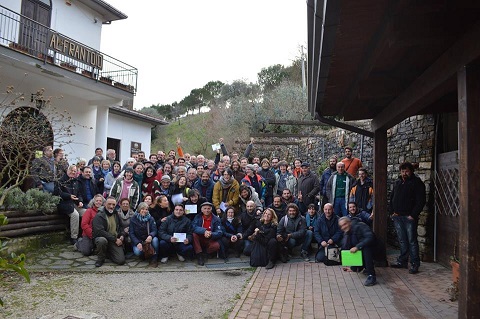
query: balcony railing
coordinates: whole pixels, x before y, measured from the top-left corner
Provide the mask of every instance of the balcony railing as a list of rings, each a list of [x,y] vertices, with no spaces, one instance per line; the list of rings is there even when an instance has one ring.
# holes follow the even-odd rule
[[[129,65],[103,53],[87,46],[53,30],[27,17],[12,11],[0,5],[0,45],[7,47],[40,60],[45,63],[52,64],[93,79],[132,93],[136,94],[138,70],[132,66]]]

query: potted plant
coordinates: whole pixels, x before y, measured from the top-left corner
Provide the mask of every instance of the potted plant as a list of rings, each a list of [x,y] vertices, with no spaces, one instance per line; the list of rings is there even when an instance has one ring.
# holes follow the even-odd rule
[[[76,72],[77,67],[73,64],[69,62],[61,62],[60,66],[67,69],[72,71],[75,72]]]
[[[125,90],[127,90],[127,85],[120,82],[115,82],[114,85],[115,87]]]
[[[82,75],[86,76],[91,78],[92,76],[92,71],[86,70],[82,70]]]
[[[101,76],[100,79],[100,81],[104,83],[109,84],[111,85],[113,81],[112,77],[110,76]]]
[[[28,53],[28,48],[24,46],[14,42],[11,42],[9,45],[9,47],[17,51],[24,52],[24,53]]]
[[[450,264],[452,268],[452,279],[453,283],[458,283],[459,281],[460,271],[459,266],[460,268],[460,260],[459,260],[457,255],[456,254],[456,245],[455,243],[454,248],[453,254],[454,255],[450,256]]]
[[[42,54],[44,53],[38,53],[38,58],[42,60],[47,62],[48,63],[52,64],[54,63],[54,59],[53,56]]]

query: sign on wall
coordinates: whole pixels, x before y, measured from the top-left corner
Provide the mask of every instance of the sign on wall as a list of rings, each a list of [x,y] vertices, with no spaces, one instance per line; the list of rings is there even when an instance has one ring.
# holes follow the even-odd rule
[[[131,152],[130,156],[133,157],[133,154],[137,153],[141,151],[141,147],[142,143],[138,142],[133,142],[132,140],[131,145]]]
[[[96,68],[102,71],[103,65],[103,55],[96,51],[61,35],[51,31],[49,39],[49,48],[50,48],[66,56]]]

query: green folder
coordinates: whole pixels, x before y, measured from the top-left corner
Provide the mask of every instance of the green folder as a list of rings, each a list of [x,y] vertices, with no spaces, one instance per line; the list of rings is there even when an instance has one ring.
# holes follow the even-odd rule
[[[360,250],[355,253],[352,253],[348,250],[342,250],[341,252],[341,256],[342,266],[361,266],[363,265],[362,256],[362,251]]]

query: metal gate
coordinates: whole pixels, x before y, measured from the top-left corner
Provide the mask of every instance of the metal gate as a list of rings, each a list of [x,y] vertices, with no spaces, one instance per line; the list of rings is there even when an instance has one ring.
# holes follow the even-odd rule
[[[437,261],[443,264],[448,264],[450,258],[453,254],[455,249],[458,255],[459,221],[459,174],[458,151],[446,152],[438,155],[434,183],[434,203],[436,217],[435,238],[434,248],[436,253],[436,257]]]

